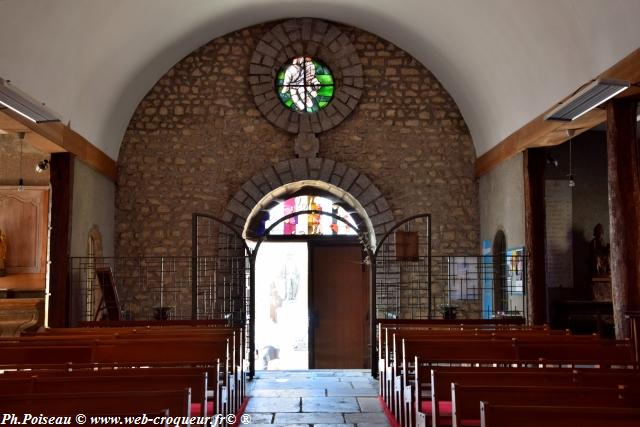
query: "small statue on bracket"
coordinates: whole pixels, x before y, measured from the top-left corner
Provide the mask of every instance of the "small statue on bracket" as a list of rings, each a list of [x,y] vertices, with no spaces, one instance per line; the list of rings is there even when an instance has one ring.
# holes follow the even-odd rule
[[[593,233],[594,238],[590,241],[590,256],[589,260],[590,268],[590,273],[594,276],[605,276],[610,274],[610,264],[609,260],[610,254],[610,245],[604,243],[603,237],[604,235],[604,230],[602,224],[598,223],[594,228]]]
[[[5,233],[0,229],[0,277],[2,277],[6,276],[6,267],[5,263],[7,250],[7,237]]]

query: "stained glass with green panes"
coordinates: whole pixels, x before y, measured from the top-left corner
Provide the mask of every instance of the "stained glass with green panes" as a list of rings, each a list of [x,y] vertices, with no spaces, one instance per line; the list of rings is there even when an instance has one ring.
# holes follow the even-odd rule
[[[297,57],[287,62],[278,72],[276,78],[276,88],[278,96],[285,107],[297,112],[305,112],[312,113],[326,107],[331,101],[334,95],[335,85],[333,76],[327,65],[315,59],[308,57]],[[287,70],[289,70],[289,78],[287,79]]]

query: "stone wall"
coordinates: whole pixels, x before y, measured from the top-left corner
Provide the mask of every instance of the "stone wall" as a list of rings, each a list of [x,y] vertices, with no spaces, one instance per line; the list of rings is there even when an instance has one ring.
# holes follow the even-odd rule
[[[275,128],[264,119],[256,108],[248,84],[250,56],[256,42],[273,24],[265,24],[242,30],[214,40],[186,57],[163,76],[143,100],[132,118],[119,155],[119,178],[117,198],[117,251],[118,255],[187,254],[190,247],[190,213],[197,210],[221,216],[232,195],[254,174],[276,163],[293,157],[293,136]],[[357,110],[340,126],[320,135],[320,157],[336,160],[367,174],[387,198],[397,219],[421,212],[432,212],[434,221],[434,253],[468,253],[478,248],[478,192],[473,173],[475,154],[469,133],[454,102],[430,72],[404,51],[373,35],[354,28],[341,27],[354,43],[364,67],[365,90]]]
[[[212,41],[187,56],[164,75],[142,100],[131,120],[119,153],[119,179],[116,197],[116,255],[121,256],[157,255],[190,255],[191,213],[197,211],[222,216],[236,193],[257,173],[294,157],[294,135],[278,129],[268,122],[256,107],[249,83],[249,71],[251,56],[260,38],[278,23],[268,23],[235,32]],[[366,175],[387,200],[395,221],[420,212],[431,212],[433,220],[433,254],[477,254],[479,237],[478,186],[474,176],[475,153],[469,132],[453,100],[431,73],[407,53],[379,37],[355,28],[339,25],[355,47],[364,69],[364,89],[356,110],[336,127],[318,134],[320,144],[319,157],[335,161]]]

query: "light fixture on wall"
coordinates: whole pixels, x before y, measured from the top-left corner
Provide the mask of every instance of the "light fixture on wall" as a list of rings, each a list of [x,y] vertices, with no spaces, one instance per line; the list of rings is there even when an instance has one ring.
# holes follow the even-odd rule
[[[20,192],[24,191],[24,181],[22,177],[22,167],[23,149],[23,145],[25,136],[25,132],[19,132],[17,133],[19,140],[20,138],[20,149],[19,170],[19,176],[18,191]]]
[[[567,130],[567,134],[569,137],[569,172],[567,176],[568,176],[569,182],[569,187],[573,188],[576,186],[575,177],[573,173],[572,166],[572,139],[575,133],[575,129],[569,129]]]
[[[38,123],[54,122],[59,120],[55,115],[44,106],[44,104],[34,100],[16,88],[10,85],[10,81],[0,78],[0,107],[5,107],[15,112],[33,122]]]
[[[48,159],[43,159],[43,160],[37,163],[35,169],[37,173],[42,173],[48,169],[50,163]]]
[[[597,79],[587,85],[565,101],[564,101],[550,112],[545,115],[544,120],[568,121],[572,121],[628,88],[631,84],[627,81],[608,79]]]

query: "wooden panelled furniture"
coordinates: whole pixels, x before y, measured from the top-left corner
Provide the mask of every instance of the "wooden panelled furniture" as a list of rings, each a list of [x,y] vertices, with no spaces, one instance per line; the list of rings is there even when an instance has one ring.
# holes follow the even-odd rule
[[[245,398],[246,365],[243,328],[227,327],[218,321],[176,322],[166,321],[157,325],[131,326],[126,323],[111,322],[101,323],[110,326],[50,329],[36,334],[26,334],[20,337],[0,339],[0,411],[16,413],[43,413],[49,415],[72,415],[76,414],[133,416],[144,414],[167,414],[171,416],[205,416],[234,414],[239,411]]]
[[[640,374],[635,344],[632,340],[618,341],[604,339],[595,335],[572,335],[568,332],[499,321],[469,321],[465,324],[437,321],[394,322],[390,320],[379,323],[379,369],[381,398],[401,426],[504,426],[508,425],[583,426],[599,425],[616,426],[640,425]],[[528,420],[539,416],[533,424]]]
[[[49,204],[49,188],[44,186],[29,186],[20,191],[14,186],[0,186],[0,229],[6,237],[6,252],[4,260],[5,267],[0,275],[0,336],[16,336],[22,331],[32,327],[36,329],[44,323],[44,297],[46,273],[48,220]]]

